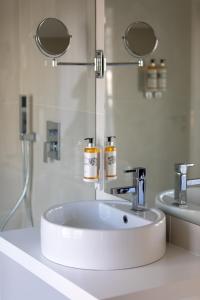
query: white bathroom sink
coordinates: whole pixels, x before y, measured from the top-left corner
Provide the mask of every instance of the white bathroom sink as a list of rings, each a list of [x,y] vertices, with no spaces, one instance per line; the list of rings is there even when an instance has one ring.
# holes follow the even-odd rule
[[[44,256],[54,262],[66,266],[85,269],[105,270],[122,269],[136,267],[151,263],[159,259],[164,255],[166,246],[165,237],[165,216],[159,209],[153,209],[137,213],[130,210],[131,204],[125,201],[101,201],[83,201],[66,203],[62,205],[54,206],[44,213],[41,219],[41,249]]]
[[[200,225],[200,188],[198,187],[191,187],[187,189],[187,206],[185,207],[179,207],[174,199],[174,190],[171,190],[165,191],[156,196],[156,206],[168,214],[179,218],[184,220],[195,224]]]

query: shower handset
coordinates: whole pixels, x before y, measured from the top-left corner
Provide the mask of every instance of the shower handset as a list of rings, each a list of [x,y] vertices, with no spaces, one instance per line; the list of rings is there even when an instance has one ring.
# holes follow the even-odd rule
[[[0,225],[0,231],[4,230],[8,223],[15,213],[23,201],[27,210],[27,214],[30,223],[33,227],[33,219],[31,199],[32,184],[33,170],[33,143],[36,138],[36,134],[32,130],[32,96],[28,97],[23,95],[24,96],[20,96],[19,107],[19,126],[20,138],[22,146],[22,166],[23,186],[22,191],[20,195],[15,204],[8,213]]]
[[[32,131],[32,98],[31,96],[27,97],[26,95],[22,95],[20,96],[19,115],[19,123],[20,139],[34,142],[36,138],[36,134]]]

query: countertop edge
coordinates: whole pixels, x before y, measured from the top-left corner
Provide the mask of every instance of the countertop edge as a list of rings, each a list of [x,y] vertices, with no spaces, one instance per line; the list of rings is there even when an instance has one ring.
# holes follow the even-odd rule
[[[7,256],[26,269],[59,292],[65,296],[71,299],[94,300],[98,300],[98,299],[81,288],[66,278],[62,276],[55,271],[45,265],[13,244],[2,237],[0,237],[0,252]]]

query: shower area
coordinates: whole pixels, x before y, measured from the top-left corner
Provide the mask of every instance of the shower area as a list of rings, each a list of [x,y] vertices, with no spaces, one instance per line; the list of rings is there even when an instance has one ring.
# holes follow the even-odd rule
[[[88,62],[93,60],[95,52],[95,2],[91,0],[76,1],[64,0],[55,1],[43,0],[2,0],[0,4],[0,33],[1,37],[0,52],[2,60],[0,74],[0,117],[1,131],[0,166],[0,188],[1,192],[0,207],[0,225],[4,224],[10,212],[15,206],[22,193],[26,180],[27,161],[30,157],[30,171],[33,175],[31,189],[25,194],[26,201],[22,201],[14,216],[10,218],[4,229],[11,229],[31,226],[30,215],[30,209],[32,204],[34,225],[38,225],[41,213],[51,205],[78,199],[86,200],[95,198],[95,190],[93,185],[84,183],[82,179],[83,173],[83,159],[84,137],[95,136],[95,73],[90,67],[84,66],[72,67],[74,66],[52,68],[51,60],[39,53],[34,38],[38,24],[46,17],[53,16],[68,24],[71,36],[70,51],[62,57],[62,60],[71,62],[76,61]],[[61,160],[44,162],[44,144],[46,140],[46,133],[47,121],[57,122],[61,123]],[[30,156],[23,157],[28,152],[27,147],[20,134],[20,129],[22,101],[22,95],[29,101],[31,97],[32,105],[30,113],[32,132],[35,132],[35,140],[32,144]]]

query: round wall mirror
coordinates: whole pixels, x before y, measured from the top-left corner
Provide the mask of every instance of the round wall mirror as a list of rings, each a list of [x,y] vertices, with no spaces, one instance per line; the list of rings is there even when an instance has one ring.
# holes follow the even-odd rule
[[[156,50],[158,44],[158,40],[156,36],[153,28],[148,24],[147,23],[138,21],[133,23],[129,25],[125,32],[125,36],[123,38],[125,45],[126,48],[129,53],[134,56],[141,57],[151,54]]]
[[[55,18],[46,18],[39,24],[37,29],[35,38],[37,46],[43,54],[49,57],[54,58],[59,57],[65,53],[69,47],[71,35],[70,35],[68,30],[64,23],[63,23],[59,20]]]

